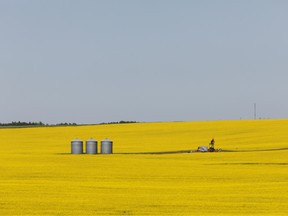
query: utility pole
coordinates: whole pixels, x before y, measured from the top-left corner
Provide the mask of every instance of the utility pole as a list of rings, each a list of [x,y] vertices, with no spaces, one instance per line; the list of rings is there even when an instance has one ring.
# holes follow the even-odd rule
[[[256,120],[257,116],[256,103],[254,103],[254,120]]]

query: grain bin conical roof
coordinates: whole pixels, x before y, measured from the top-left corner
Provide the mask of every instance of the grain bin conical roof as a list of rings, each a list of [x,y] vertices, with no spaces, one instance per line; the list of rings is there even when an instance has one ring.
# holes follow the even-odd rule
[[[76,139],[72,140],[72,142],[82,142],[82,140],[78,138],[74,138]]]

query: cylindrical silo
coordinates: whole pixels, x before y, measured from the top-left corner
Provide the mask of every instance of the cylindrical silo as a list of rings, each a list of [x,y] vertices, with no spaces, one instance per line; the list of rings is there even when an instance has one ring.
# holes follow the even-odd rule
[[[86,154],[97,154],[97,141],[92,138],[86,141]]]
[[[113,152],[113,142],[110,140],[106,138],[107,139],[102,140],[101,143],[101,154],[112,154]]]
[[[77,138],[71,141],[71,154],[83,154],[83,141]]]

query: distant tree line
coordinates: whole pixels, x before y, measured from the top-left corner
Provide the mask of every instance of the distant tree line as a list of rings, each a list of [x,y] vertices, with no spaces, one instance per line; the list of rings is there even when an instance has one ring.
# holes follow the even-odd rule
[[[137,121],[122,121],[124,120],[118,122],[114,122],[100,123],[101,124],[124,124],[137,123]]]
[[[14,121],[10,123],[0,123],[0,127],[32,127],[49,126],[75,126],[78,124],[74,123],[70,123],[64,122],[66,123],[49,124],[41,122],[42,121],[36,122],[26,122],[18,121]],[[105,123],[105,122],[99,124],[125,124],[138,123],[135,121],[125,121],[121,120],[123,121],[109,122]]]
[[[23,122],[19,121],[17,122],[15,121],[14,123],[14,121],[10,123],[0,123],[0,126],[42,126],[46,125],[44,123],[40,121],[41,122]]]
[[[40,121],[38,122],[29,122],[15,121],[14,123],[14,121],[10,123],[0,123],[0,127],[18,127],[39,126],[65,126],[78,125],[75,123],[66,123],[50,124],[46,124]]]
[[[59,126],[74,126],[78,124],[75,123],[59,123],[55,125]]]

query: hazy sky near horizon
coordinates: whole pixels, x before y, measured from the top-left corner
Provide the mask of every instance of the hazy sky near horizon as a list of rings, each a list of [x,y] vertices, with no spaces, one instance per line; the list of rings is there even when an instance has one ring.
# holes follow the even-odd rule
[[[216,1],[212,0],[197,1],[185,0],[76,0],[0,0],[0,72],[1,122],[26,121],[94,123],[125,120],[146,121],[179,121],[237,119],[253,119],[253,105],[257,102],[257,116],[263,118],[288,118],[288,41],[288,0],[243,0],[239,1],[221,0]]]

